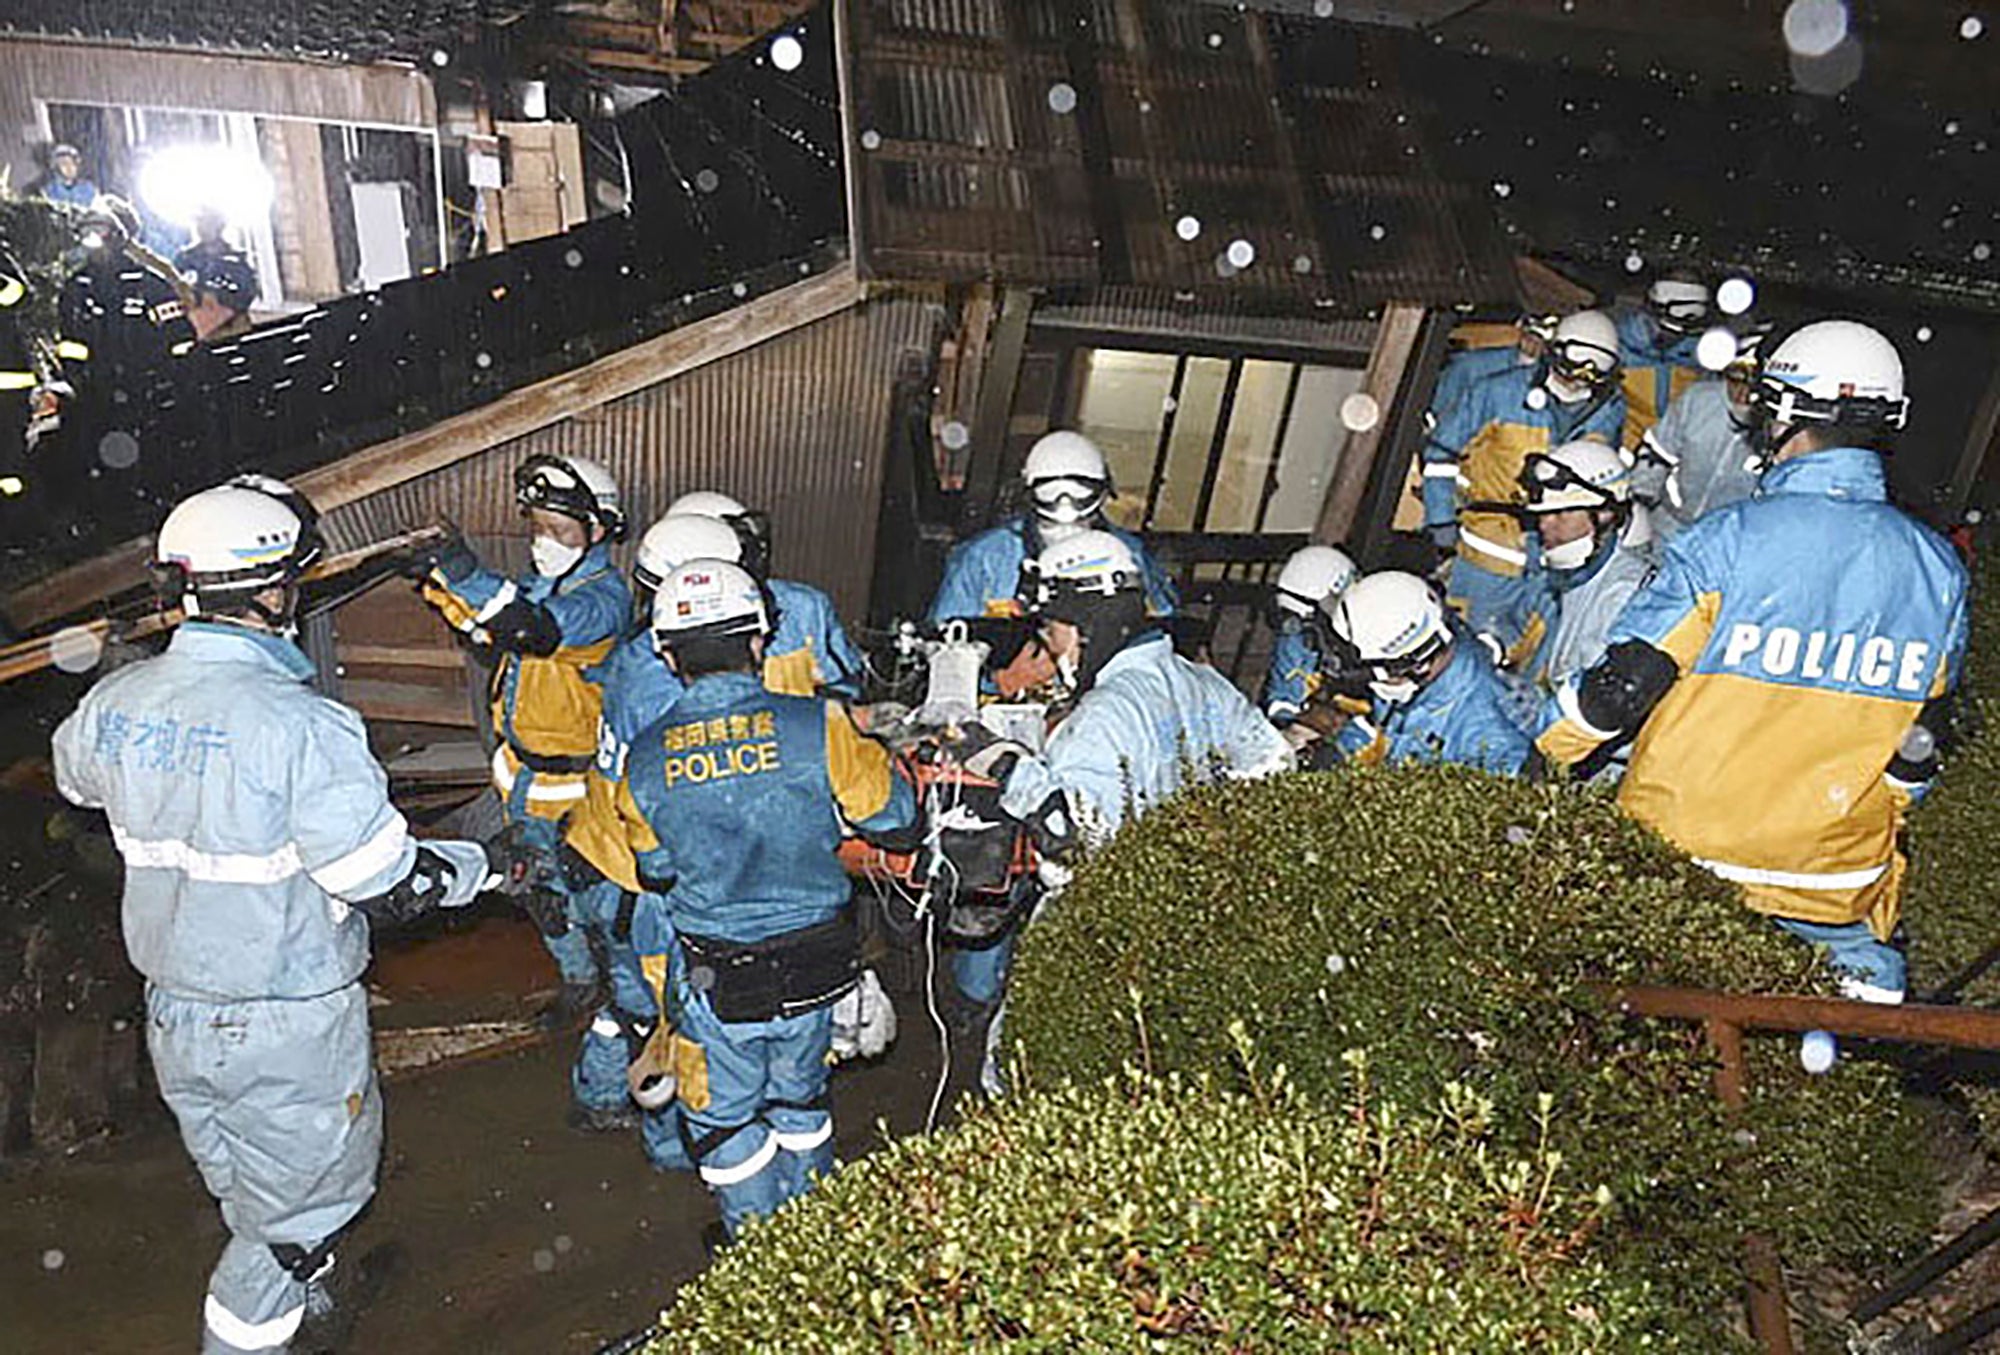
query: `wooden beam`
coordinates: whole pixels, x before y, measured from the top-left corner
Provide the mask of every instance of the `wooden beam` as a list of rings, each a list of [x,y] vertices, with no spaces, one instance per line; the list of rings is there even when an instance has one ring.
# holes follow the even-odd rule
[[[342,665],[412,667],[460,672],[465,669],[465,660],[455,647],[448,644],[405,646],[341,642],[336,650]]]
[[[576,57],[588,65],[614,69],[640,71],[654,74],[675,76],[699,74],[711,65],[710,61],[597,48],[570,49]]]
[[[294,483],[323,513],[450,465],[478,453],[848,309],[865,294],[849,263],[620,351],[585,366],[501,396],[487,404],[295,477]],[[0,608],[16,629],[28,630],[144,584],[153,539],[147,535],[8,594]]]
[[[1325,542],[1343,542],[1350,538],[1384,435],[1392,423],[1391,416],[1426,315],[1422,306],[1397,303],[1386,306],[1364,376],[1362,391],[1373,399],[1379,412],[1375,424],[1366,430],[1349,431],[1323,505],[1315,539]]]
[[[348,679],[343,684],[343,697],[346,703],[370,720],[472,729],[476,727],[472,711],[462,693],[455,689],[417,683],[395,682],[370,679]]]
[[[853,19],[848,0],[832,0],[837,86],[840,99],[843,144],[844,192],[849,257],[859,277],[866,278],[874,275],[867,257],[864,223],[863,149],[860,144],[859,113],[853,68]]]

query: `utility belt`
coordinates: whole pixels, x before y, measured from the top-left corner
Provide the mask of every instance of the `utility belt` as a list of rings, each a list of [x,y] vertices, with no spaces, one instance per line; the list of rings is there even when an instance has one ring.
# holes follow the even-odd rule
[[[853,988],[859,977],[859,940],[852,909],[845,909],[830,921],[788,932],[758,942],[745,944],[679,932],[678,937],[686,961],[689,987],[706,996],[717,1018],[725,1024],[759,1022],[800,1015],[832,1004]]]
[[[505,744],[511,756],[521,765],[539,775],[582,775],[596,764],[595,754],[567,755],[545,755],[533,753],[523,749],[511,738]]]

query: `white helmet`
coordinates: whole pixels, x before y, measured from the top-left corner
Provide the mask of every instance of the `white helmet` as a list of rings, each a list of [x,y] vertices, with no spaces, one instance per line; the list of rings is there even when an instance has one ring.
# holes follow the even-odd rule
[[[204,608],[234,609],[251,604],[254,593],[295,582],[320,553],[318,534],[285,499],[263,489],[231,483],[194,494],[172,509],[159,531],[155,549],[155,574],[162,592],[177,601],[188,616],[202,616]],[[275,624],[283,619],[267,615]]]
[[[1631,501],[1632,469],[1625,457],[1605,444],[1588,440],[1567,442],[1546,453],[1529,453],[1520,476],[1526,495],[1526,511],[1532,514],[1621,506]]]
[[[1412,699],[1421,687],[1417,677],[1452,640],[1443,603],[1433,588],[1419,576],[1399,571],[1383,571],[1357,580],[1344,593],[1322,604],[1338,661],[1367,673],[1372,691],[1385,702],[1398,703]]]
[[[1566,383],[1587,393],[1610,384],[1620,365],[1620,347],[1616,326],[1610,316],[1600,310],[1584,310],[1565,316],[1556,326],[1548,345],[1548,357],[1552,374]]]
[[[1022,474],[1038,515],[1044,521],[1065,526],[1087,521],[1098,513],[1113,489],[1104,453],[1087,437],[1074,431],[1060,430],[1046,434],[1035,443],[1024,462]]]
[[[651,615],[655,649],[664,652],[677,642],[696,637],[747,635],[769,636],[771,626],[763,592],[755,579],[739,565],[721,559],[697,559],[678,566],[664,577],[655,594]]]
[[[1043,611],[1061,598],[1085,596],[1109,597],[1119,593],[1138,592],[1144,588],[1142,571],[1128,543],[1111,532],[1090,528],[1044,548],[1030,567],[1036,581],[1036,610]]]
[[[640,540],[632,572],[639,585],[650,590],[657,590],[667,575],[680,565],[695,559],[714,559],[740,565],[742,556],[742,543],[735,530],[718,518],[690,513],[670,513],[651,526]]]
[[[536,454],[524,461],[515,471],[516,499],[523,509],[541,509],[556,512],[602,528],[607,538],[622,539],[626,525],[619,489],[609,470],[599,462],[581,456]]]
[[[741,502],[722,492],[710,490],[698,490],[681,494],[668,508],[668,515],[699,515],[726,521],[746,515],[747,510]]]
[[[1544,544],[1541,560],[1550,569],[1567,572],[1584,568],[1625,524],[1631,513],[1632,474],[1630,462],[1618,452],[1599,442],[1580,440],[1566,443],[1547,453],[1532,453],[1526,458],[1520,478],[1525,495],[1525,511],[1532,516],[1584,509],[1593,513],[1589,533],[1552,545]]]
[[[1314,544],[1300,548],[1287,559],[1276,578],[1274,602],[1277,608],[1296,617],[1310,618],[1325,599],[1338,595],[1354,582],[1358,571],[1352,559],[1344,552],[1334,547]]]
[[[1903,364],[1894,345],[1876,329],[1854,321],[1832,320],[1811,323],[1792,333],[1762,360],[1751,393],[1753,416],[1762,430],[1775,423],[1788,425],[1792,433],[1809,423],[1834,423],[1867,429],[1900,430],[1906,425],[1909,404],[1905,391]]]
[[[1693,332],[1709,316],[1712,300],[1712,290],[1704,283],[1683,277],[1661,277],[1651,284],[1646,294],[1647,307],[1660,328],[1673,334],[1682,335]]]
[[[714,490],[698,490],[682,494],[669,506],[668,516],[693,515],[711,518],[725,523],[735,530],[742,543],[742,553],[738,562],[761,578],[767,573],[770,553],[770,533],[767,513],[750,509],[732,496]]]

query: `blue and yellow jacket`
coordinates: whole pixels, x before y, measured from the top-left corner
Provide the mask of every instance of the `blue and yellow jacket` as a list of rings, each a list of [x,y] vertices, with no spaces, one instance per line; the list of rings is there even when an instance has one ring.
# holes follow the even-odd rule
[[[1281,725],[1296,720],[1320,685],[1320,655],[1305,629],[1280,630],[1274,640],[1260,703],[1266,718]]]
[[[1499,373],[1529,366],[1522,361],[1517,331],[1515,341],[1491,346],[1470,346],[1454,349],[1447,357],[1439,373],[1430,407],[1433,428],[1482,380]]]
[[[530,817],[559,820],[586,797],[585,773],[596,753],[601,696],[585,671],[605,658],[626,628],[633,608],[629,587],[600,542],[561,580],[530,574],[514,581],[481,566],[455,581],[434,570],[425,581],[422,594],[457,630],[476,637],[482,624],[518,598],[545,607],[560,631],[560,646],[548,657],[516,653],[498,654],[491,685],[491,717],[498,740],[493,766],[493,782],[504,803],[513,797],[521,777],[529,777],[521,798]]]
[[[1365,764],[1463,765],[1506,775],[1518,774],[1530,750],[1530,738],[1510,711],[1511,694],[1503,678],[1495,671],[1483,645],[1463,632],[1456,634],[1454,654],[1443,672],[1405,704],[1375,700],[1370,717],[1350,720],[1334,739],[1335,750],[1344,757]]]
[[[1039,552],[1039,534],[1027,516],[1015,516],[957,545],[948,557],[940,585],[927,618],[933,626],[952,619],[1016,617],[1025,614],[1020,592],[1024,562]],[[1124,541],[1132,551],[1145,576],[1149,614],[1159,617],[1173,616],[1179,601],[1172,580],[1149,552],[1139,536],[1107,523],[1104,528]]]
[[[626,636],[605,659],[584,674],[602,689],[602,703],[595,762],[587,776],[585,802],[568,821],[565,840],[599,872],[630,892],[639,890],[635,861],[616,805],[616,791],[633,739],[666,713],[686,688],[656,653],[649,628]],[[767,691],[795,696],[811,696],[824,689],[844,698],[859,696],[861,663],[826,595],[806,584],[774,579],[768,584],[780,613],[778,628],[767,646],[762,678]]]
[[[1567,406],[1551,397],[1537,409],[1528,400],[1538,384],[1537,369],[1516,366],[1481,379],[1440,420],[1423,450],[1423,496],[1427,528],[1459,525],[1458,555],[1477,569],[1517,578],[1528,562],[1520,520],[1504,512],[1461,510],[1461,503],[1521,503],[1520,475],[1527,456],[1581,438],[1615,445],[1624,417],[1623,397],[1616,393]]]
[[[1699,335],[1674,336],[1659,328],[1652,316],[1643,309],[1626,309],[1615,316],[1620,346],[1625,410],[1620,446],[1631,449],[1664,416],[1671,403],[1705,374],[1696,357]]]
[[[871,832],[890,832],[914,822],[915,796],[884,745],[861,733],[839,701],[772,694],[750,674],[714,674],[694,681],[668,714],[634,740],[618,791],[619,809],[643,879],[672,884],[661,897],[673,930],[745,944],[829,921],[846,905],[853,887],[836,854],[845,824]],[[641,955],[656,985],[665,972],[665,955]]]
[[[1757,497],[1712,511],[1672,540],[1654,577],[1638,592],[1610,630],[1609,643],[1638,640],[1670,657],[1679,675],[1642,724],[1620,792],[1621,804],[1722,877],[1741,884],[1753,909],[1837,926],[1863,919],[1885,940],[1896,922],[1903,862],[1895,844],[1904,811],[1920,787],[1893,780],[1886,770],[1923,706],[1953,684],[1966,639],[1967,574],[1948,543],[1887,503],[1883,469],[1876,453],[1849,448],[1818,451],[1782,463],[1766,475]],[[1574,678],[1556,691],[1538,745],[1551,762],[1574,764],[1610,736],[1584,719]]]

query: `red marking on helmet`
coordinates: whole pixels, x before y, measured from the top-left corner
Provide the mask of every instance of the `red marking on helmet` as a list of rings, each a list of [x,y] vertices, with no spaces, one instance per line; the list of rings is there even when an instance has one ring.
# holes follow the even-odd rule
[[[683,583],[692,586],[702,586],[712,584],[715,580],[709,572],[691,572],[683,575]]]

